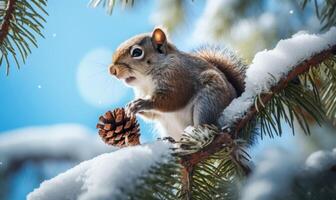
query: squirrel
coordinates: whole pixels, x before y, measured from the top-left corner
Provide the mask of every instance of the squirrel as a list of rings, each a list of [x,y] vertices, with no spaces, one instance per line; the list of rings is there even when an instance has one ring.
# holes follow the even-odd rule
[[[203,47],[191,53],[182,52],[169,42],[165,33],[161,28],[155,28],[152,33],[142,34],[135,36],[121,44],[113,54],[112,63],[109,67],[109,71],[112,75],[125,82],[125,84],[133,88],[136,98],[126,106],[126,111],[127,115],[140,114],[143,118],[157,122],[162,137],[170,137],[176,140],[180,139],[185,128],[189,126],[195,126],[203,124],[210,124],[219,125],[217,120],[225,107],[235,98],[241,95],[244,90],[244,72],[246,67],[240,59],[233,53],[226,49],[215,47]]]

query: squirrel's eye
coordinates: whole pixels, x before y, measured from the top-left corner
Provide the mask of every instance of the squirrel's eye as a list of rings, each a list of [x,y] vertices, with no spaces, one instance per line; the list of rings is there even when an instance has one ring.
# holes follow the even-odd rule
[[[136,45],[132,47],[130,52],[131,56],[135,59],[139,59],[143,58],[144,54],[144,52],[140,46]]]

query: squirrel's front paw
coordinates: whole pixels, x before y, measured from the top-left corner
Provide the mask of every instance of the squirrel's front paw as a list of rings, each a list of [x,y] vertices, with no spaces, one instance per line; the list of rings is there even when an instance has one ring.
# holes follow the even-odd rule
[[[153,105],[153,102],[151,100],[147,99],[137,99],[129,103],[126,107],[126,114],[129,116],[133,114],[135,114],[141,111],[152,109]]]

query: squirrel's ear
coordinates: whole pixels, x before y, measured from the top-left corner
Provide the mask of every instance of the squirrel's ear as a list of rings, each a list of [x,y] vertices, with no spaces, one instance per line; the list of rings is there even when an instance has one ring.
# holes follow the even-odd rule
[[[167,39],[165,34],[163,30],[159,28],[157,28],[153,31],[152,36],[152,42],[155,49],[160,53],[166,53],[166,47]]]

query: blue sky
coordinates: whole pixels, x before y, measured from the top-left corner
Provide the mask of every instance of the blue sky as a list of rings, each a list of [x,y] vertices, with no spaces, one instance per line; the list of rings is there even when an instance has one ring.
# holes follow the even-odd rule
[[[28,58],[26,64],[22,65],[20,70],[16,69],[13,61],[10,76],[6,76],[4,67],[0,68],[0,133],[9,130],[29,126],[34,126],[64,123],[79,123],[94,129],[99,116],[108,110],[123,106],[133,99],[133,94],[131,90],[107,74],[107,66],[111,60],[113,51],[125,40],[137,34],[152,31],[154,26],[150,19],[155,8],[155,3],[142,3],[136,6],[131,10],[124,10],[117,5],[111,17],[101,8],[88,8],[88,1],[49,0],[47,10],[49,14],[43,33],[46,39],[38,38],[38,48],[32,48],[32,53]],[[189,10],[185,29],[179,29],[175,37],[171,37],[181,49],[188,49],[188,45],[182,45],[187,36],[188,30],[193,24],[196,17],[201,11],[203,3],[191,3],[193,8]],[[143,141],[147,141],[157,137],[152,135],[153,126],[141,121],[142,137]],[[100,98],[104,102],[100,105]],[[91,101],[98,101],[94,105]]]
[[[77,73],[80,63],[87,54],[98,49],[106,49],[112,52],[122,41],[138,33],[151,31],[153,26],[148,19],[153,8],[153,4],[137,7],[131,11],[116,8],[112,16],[108,16],[103,9],[96,9],[88,8],[86,1],[50,0],[47,9],[49,14],[44,31],[45,39],[41,38],[38,39],[39,48],[34,48],[25,65],[18,71],[13,63],[10,76],[6,78],[4,66],[0,70],[0,132],[21,127],[62,123],[79,123],[94,128],[99,115],[112,108],[122,106],[133,97],[128,88],[128,94],[119,102],[109,106],[95,106],[87,102],[80,93],[77,81]],[[101,61],[97,58],[92,64],[92,68],[99,68],[98,73],[92,75],[98,78],[108,73],[106,67],[109,62],[105,55],[105,60]],[[92,81],[91,77],[88,77],[88,82]]]

